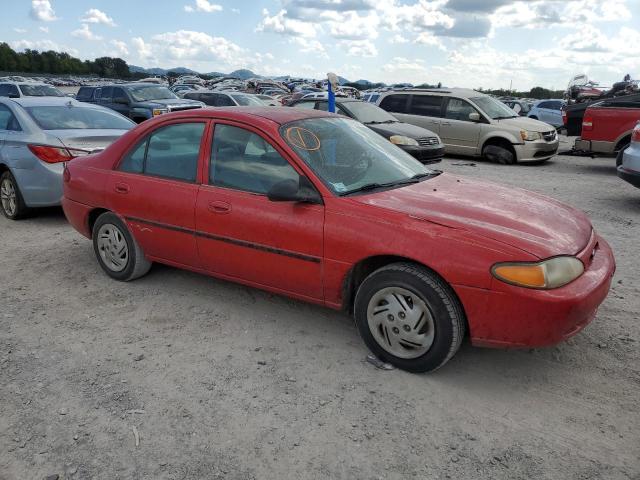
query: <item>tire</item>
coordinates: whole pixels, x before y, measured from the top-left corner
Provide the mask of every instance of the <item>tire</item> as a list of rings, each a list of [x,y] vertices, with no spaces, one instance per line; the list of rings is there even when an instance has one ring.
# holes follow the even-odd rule
[[[628,145],[618,151],[616,158],[616,167],[618,167],[622,165],[623,160],[623,156],[625,151],[628,146]]]
[[[10,171],[6,170],[0,177],[0,209],[5,217],[12,220],[17,220],[25,217],[29,210],[25,203],[15,178]]]
[[[450,287],[439,277],[425,267],[409,263],[395,263],[376,270],[364,280],[357,291],[354,307],[354,316],[359,332],[368,348],[380,359],[406,371],[417,373],[433,371],[439,368],[452,358],[459,348],[465,333],[466,321],[462,307]]]
[[[152,264],[145,256],[142,250],[119,217],[109,211],[100,215],[93,226],[92,235],[94,249],[98,262],[107,275],[116,280],[123,281],[130,281],[145,275],[149,270]]]
[[[481,156],[485,159],[492,162],[507,165],[512,165],[516,163],[517,159],[514,151],[502,145],[498,144],[488,144],[483,147]]]

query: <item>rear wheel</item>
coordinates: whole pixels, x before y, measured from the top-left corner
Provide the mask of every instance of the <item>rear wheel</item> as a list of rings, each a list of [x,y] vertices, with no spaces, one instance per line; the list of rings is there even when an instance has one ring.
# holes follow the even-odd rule
[[[435,274],[424,267],[409,263],[395,263],[379,269],[367,277],[358,289],[355,301],[354,312],[357,326],[365,343],[374,354],[384,361],[411,372],[425,372],[434,370],[445,364],[459,350],[465,330],[465,317],[461,306],[455,295],[447,284]]]
[[[95,254],[101,267],[110,277],[120,281],[130,281],[145,275],[151,267],[151,262],[146,259],[142,250],[128,230],[125,224],[114,213],[108,212],[99,216],[93,227],[92,235]]]
[[[17,220],[24,217],[27,214],[28,210],[20,192],[18,185],[14,177],[10,171],[5,171],[0,177],[0,208],[5,217],[12,220]]]

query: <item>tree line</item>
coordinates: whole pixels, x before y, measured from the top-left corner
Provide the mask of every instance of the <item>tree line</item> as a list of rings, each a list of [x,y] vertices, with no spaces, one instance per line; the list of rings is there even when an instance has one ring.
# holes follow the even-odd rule
[[[26,49],[22,52],[16,52],[7,43],[1,42],[0,47],[0,71],[42,74],[59,74],[96,75],[100,77],[127,78],[131,76],[127,63],[122,58],[103,57],[83,61],[68,54],[51,50],[39,52],[38,50]]]

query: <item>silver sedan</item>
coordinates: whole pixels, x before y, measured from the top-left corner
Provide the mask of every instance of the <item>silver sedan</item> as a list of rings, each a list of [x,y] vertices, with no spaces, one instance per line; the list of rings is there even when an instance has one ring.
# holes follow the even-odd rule
[[[30,207],[59,206],[62,196],[62,179],[64,163],[78,157],[103,149],[137,124],[110,109],[61,97],[13,98],[0,98],[0,210],[8,219],[16,219],[26,216]]]
[[[617,173],[619,177],[640,189],[640,121],[633,131],[629,146],[619,152],[617,159]]]

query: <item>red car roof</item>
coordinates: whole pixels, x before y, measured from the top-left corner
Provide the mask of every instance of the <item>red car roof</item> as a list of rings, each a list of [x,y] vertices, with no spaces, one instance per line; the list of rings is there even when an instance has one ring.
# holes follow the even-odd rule
[[[205,117],[231,119],[244,119],[248,116],[260,117],[274,122],[281,125],[293,121],[309,118],[327,117],[334,114],[322,111],[301,109],[292,107],[274,107],[270,106],[260,107],[236,107],[218,107],[214,108],[208,107],[201,109],[195,109],[187,111],[176,112],[183,116]]]

